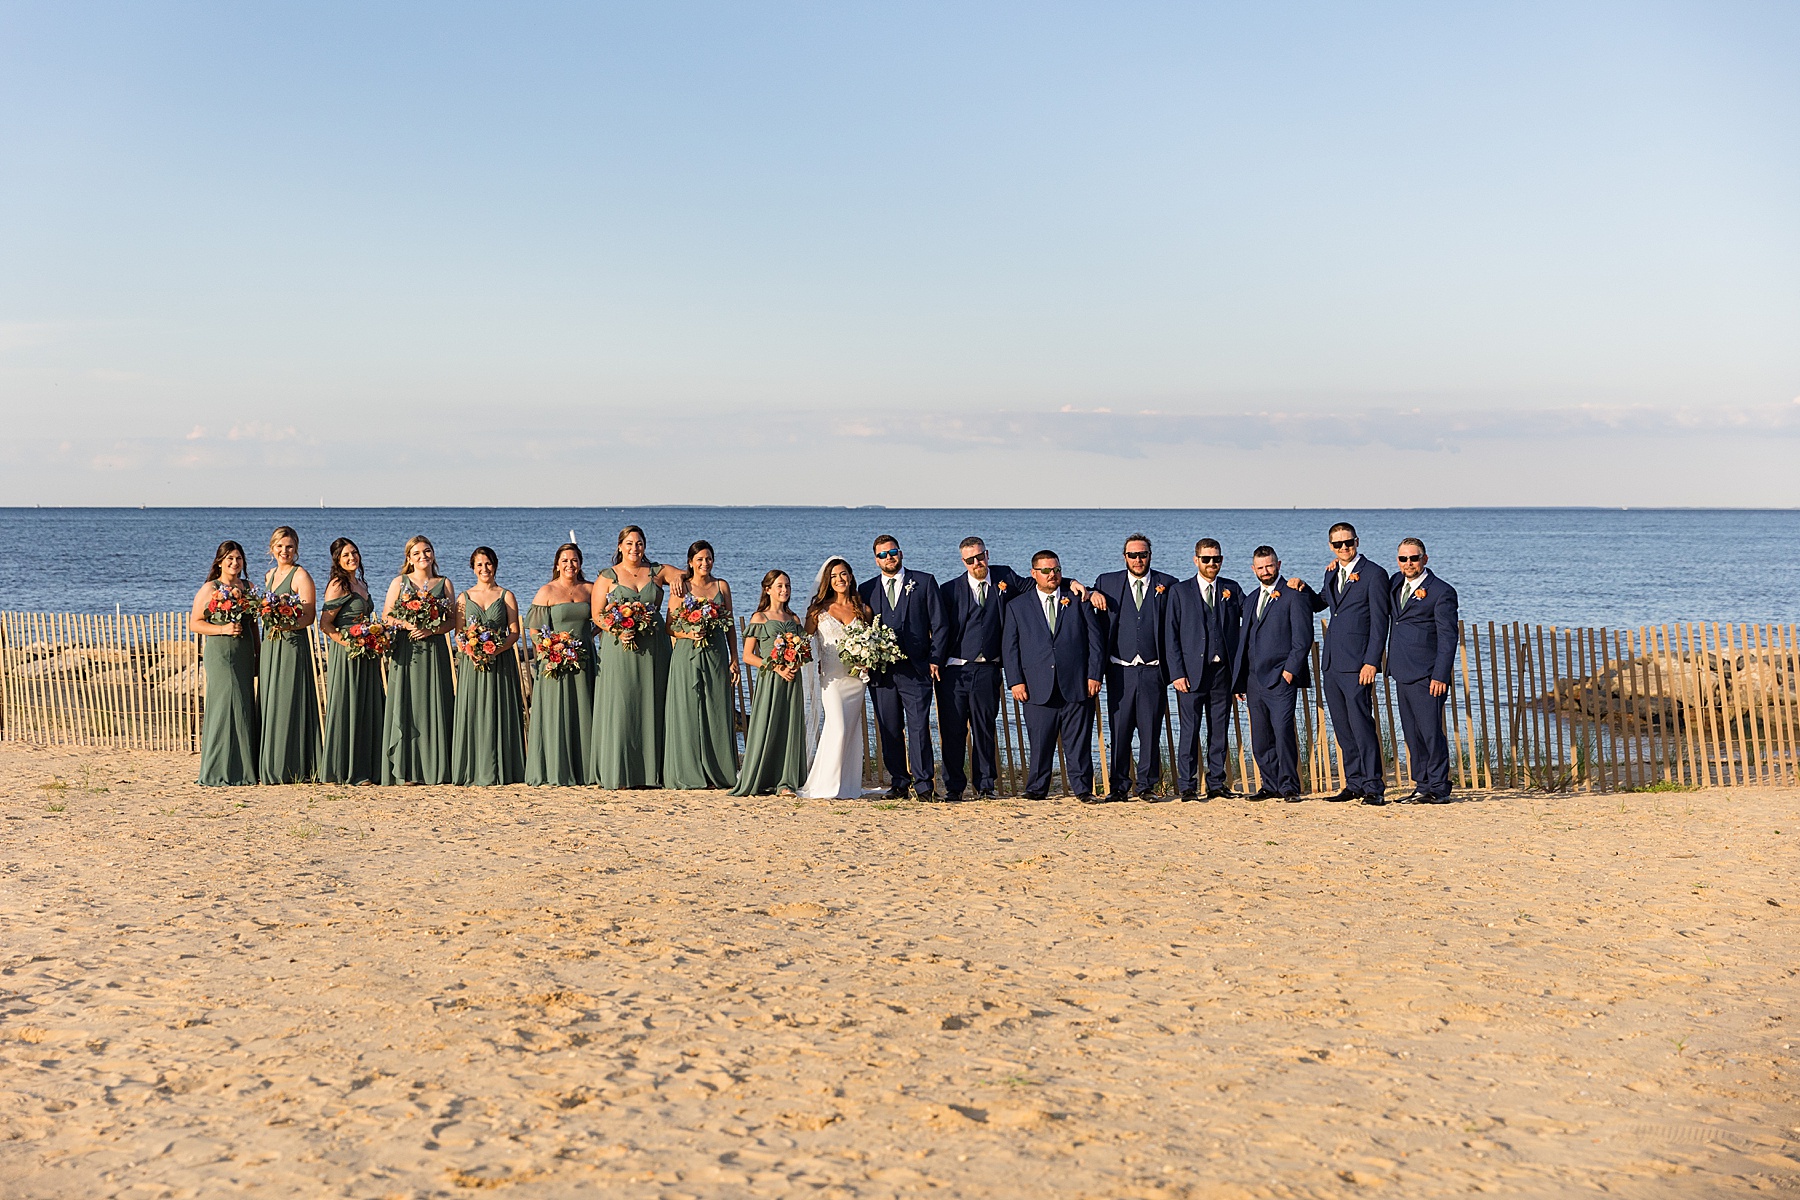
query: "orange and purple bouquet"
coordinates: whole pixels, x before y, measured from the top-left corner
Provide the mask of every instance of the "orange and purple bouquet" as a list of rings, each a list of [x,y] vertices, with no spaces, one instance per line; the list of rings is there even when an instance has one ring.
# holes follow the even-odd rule
[[[381,621],[370,619],[337,629],[347,643],[347,652],[350,658],[368,658],[379,659],[390,654],[393,647],[393,638],[388,626]]]
[[[451,609],[448,602],[431,593],[404,587],[386,616],[408,623],[423,636],[432,636],[451,620]]]
[[[812,661],[812,651],[810,638],[797,633],[780,633],[775,636],[764,653],[764,667],[768,669],[798,668]]]
[[[585,658],[585,645],[574,633],[535,629],[530,631],[532,644],[540,660],[540,670],[544,677],[555,678],[573,674],[583,669]]]
[[[641,601],[630,600],[613,602],[606,605],[603,611],[608,630],[621,645],[635,651],[644,651],[647,643],[643,636],[653,631],[657,620],[657,611],[649,605]]]
[[[502,637],[499,631],[479,622],[470,622],[461,635],[461,647],[478,671],[489,671],[501,652]]]
[[[703,600],[689,593],[680,598],[670,613],[668,622],[671,632],[690,635],[702,643],[709,642],[716,633],[731,630],[731,620],[728,612],[718,600]]]
[[[253,588],[247,585],[230,588],[220,583],[206,606],[205,617],[208,623],[218,625],[242,624],[256,617],[262,609],[261,599]]]
[[[271,636],[287,634],[297,629],[304,614],[304,606],[296,593],[265,594],[259,598],[260,615],[265,632]]]

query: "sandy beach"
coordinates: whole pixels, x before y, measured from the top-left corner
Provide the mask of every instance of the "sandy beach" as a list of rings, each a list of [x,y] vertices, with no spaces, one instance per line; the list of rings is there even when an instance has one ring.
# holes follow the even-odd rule
[[[1800,1190],[1800,1109],[1794,1102],[1800,792],[1742,791],[1559,797],[1500,795],[1435,808],[1215,803],[1084,807],[1067,800],[926,806],[565,790],[196,788],[188,756],[0,749],[0,1194],[10,1198],[269,1196],[900,1196],[1274,1197],[1503,1195],[1696,1197]]]

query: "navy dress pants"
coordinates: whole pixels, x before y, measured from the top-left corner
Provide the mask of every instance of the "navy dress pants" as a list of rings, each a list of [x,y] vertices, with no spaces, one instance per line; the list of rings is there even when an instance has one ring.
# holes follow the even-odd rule
[[[977,792],[992,792],[997,784],[997,720],[1001,702],[1002,670],[999,662],[971,662],[943,667],[936,691],[947,796],[960,796],[972,781]],[[964,770],[965,753],[969,760],[969,771]]]
[[[1328,709],[1342,756],[1347,787],[1360,795],[1381,796],[1385,791],[1385,776],[1381,746],[1373,712],[1373,687],[1360,685],[1357,674],[1333,671],[1323,673],[1322,684]]]
[[[1160,666],[1129,666],[1113,664],[1106,668],[1106,686],[1109,714],[1109,786],[1113,795],[1154,792],[1161,778],[1160,739],[1163,715],[1166,711],[1166,687]],[[1138,745],[1136,780],[1133,775],[1132,737],[1135,732]]]
[[[931,789],[933,782],[933,756],[931,744],[930,717],[932,702],[932,681],[927,668],[906,661],[898,664],[889,672],[871,679],[869,688],[875,711],[883,763],[894,787],[904,789]]]
[[[1292,684],[1280,683],[1271,688],[1265,688],[1251,681],[1247,694],[1253,753],[1262,777],[1262,785],[1282,796],[1300,795],[1298,764],[1298,746],[1295,704],[1298,690]]]
[[[1027,701],[1022,707],[1029,738],[1029,759],[1025,793],[1028,799],[1043,799],[1050,790],[1056,744],[1061,742],[1071,793],[1081,797],[1091,796],[1093,787],[1092,732],[1092,706],[1088,699],[1066,701],[1059,698],[1045,705]]]
[[[1430,695],[1430,680],[1422,680],[1415,683],[1396,683],[1401,721],[1407,747],[1411,772],[1417,789],[1432,796],[1443,797],[1450,795],[1449,755],[1444,716],[1449,693],[1439,697]]]
[[[1183,793],[1198,792],[1199,748],[1203,718],[1207,737],[1206,791],[1215,792],[1226,790],[1227,737],[1233,702],[1230,684],[1222,664],[1208,664],[1196,687],[1185,693],[1177,693],[1179,724],[1175,757],[1178,790]]]

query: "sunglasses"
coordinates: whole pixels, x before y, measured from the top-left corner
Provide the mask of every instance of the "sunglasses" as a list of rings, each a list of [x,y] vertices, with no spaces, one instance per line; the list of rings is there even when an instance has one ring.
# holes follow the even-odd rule
[[[1057,566],[1043,568],[1032,568],[1033,573],[1049,575],[1059,573],[1061,567]]]
[[[1353,547],[1358,544],[1358,539],[1353,538],[1348,540],[1334,541],[1330,542],[1331,547],[1335,549],[1340,549]]]
[[[1223,561],[1223,555],[1197,555],[1195,560],[1201,564],[1221,564]]]
[[[1418,554],[1412,555],[1397,555],[1397,561],[1401,563],[1411,563],[1423,561],[1425,556]]]
[[[1151,557],[1151,553],[1147,551],[1145,552],[1126,552],[1124,557],[1129,560],[1148,559]]]
[[[988,557],[987,553],[980,553],[970,557],[966,557],[962,559],[965,565],[973,565],[978,563],[987,561]]]
[[[874,556],[879,560],[898,557],[902,554],[901,549],[895,548],[884,551],[877,551]]]

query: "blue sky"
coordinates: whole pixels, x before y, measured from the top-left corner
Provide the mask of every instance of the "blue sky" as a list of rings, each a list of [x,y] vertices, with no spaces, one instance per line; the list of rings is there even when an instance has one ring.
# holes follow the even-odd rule
[[[0,4],[0,498],[5,503],[205,503],[225,485],[304,503],[796,502],[1103,505],[1800,504],[1800,7],[1791,4],[249,5]]]

